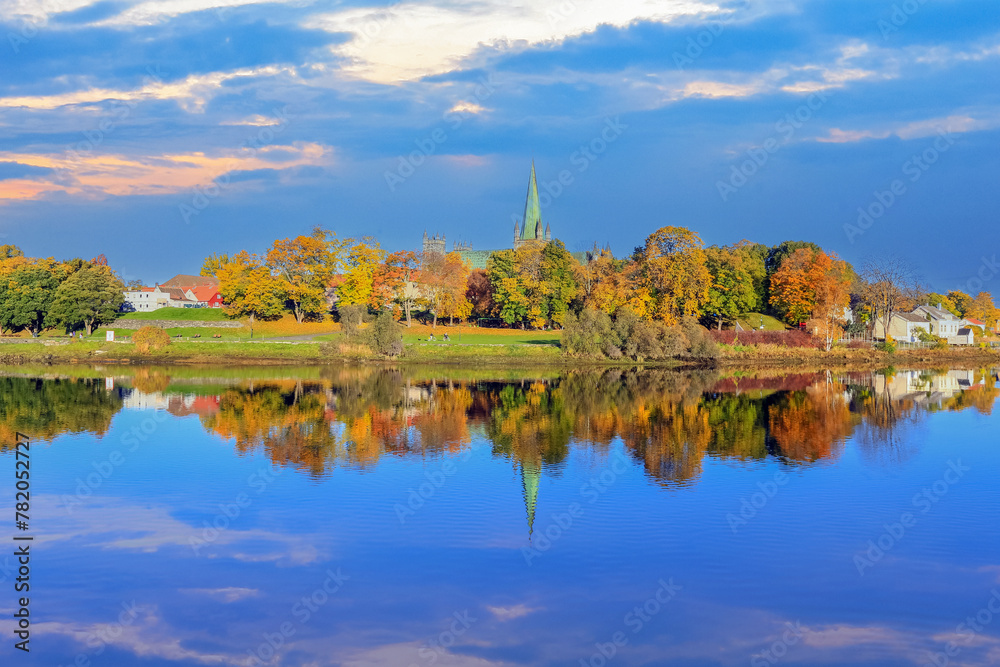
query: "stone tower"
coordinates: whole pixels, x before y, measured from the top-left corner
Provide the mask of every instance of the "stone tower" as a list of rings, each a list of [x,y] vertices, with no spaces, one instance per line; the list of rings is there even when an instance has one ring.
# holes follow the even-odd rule
[[[439,236],[436,234],[432,237],[428,237],[426,229],[423,234],[423,253],[426,254],[435,253],[442,254],[446,254],[446,240],[444,235]]]

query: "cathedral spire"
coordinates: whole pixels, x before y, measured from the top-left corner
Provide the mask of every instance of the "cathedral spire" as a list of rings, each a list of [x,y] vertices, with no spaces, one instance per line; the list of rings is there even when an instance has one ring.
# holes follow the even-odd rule
[[[521,240],[531,240],[540,239],[542,232],[540,209],[534,163],[532,159],[530,176],[523,220],[523,226],[521,230]]]

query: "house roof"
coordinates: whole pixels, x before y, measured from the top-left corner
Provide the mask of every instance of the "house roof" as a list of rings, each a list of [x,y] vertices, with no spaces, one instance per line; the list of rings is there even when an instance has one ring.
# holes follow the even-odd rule
[[[174,287],[167,287],[160,285],[160,291],[169,294],[171,300],[184,301],[192,301],[187,297],[185,289]]]
[[[912,313],[896,313],[895,317],[896,316],[904,320],[910,322],[923,324],[927,324],[926,318]]]
[[[967,322],[972,325],[983,327],[984,323],[976,319],[970,318],[966,318],[966,322]]]
[[[186,274],[177,274],[169,280],[161,284],[160,287],[177,288],[191,288],[196,286],[209,285],[213,286],[217,288],[219,284],[218,279],[213,276],[198,276]]]
[[[961,336],[965,336],[969,335],[973,333],[971,329],[967,328],[960,328],[958,331],[958,335]]]
[[[208,285],[200,285],[190,288],[190,289],[198,301],[210,301],[219,291],[217,287]]]
[[[936,320],[957,320],[954,314],[946,310],[930,305],[922,305],[913,310],[915,312],[920,311],[929,315]]]

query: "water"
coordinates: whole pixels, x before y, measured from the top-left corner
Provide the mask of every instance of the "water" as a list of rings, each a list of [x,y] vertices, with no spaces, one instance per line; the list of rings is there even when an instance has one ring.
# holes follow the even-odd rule
[[[60,665],[705,665],[1000,665],[1000,603],[997,474],[999,460],[996,373],[976,371],[817,374],[737,379],[659,371],[536,373],[448,370],[155,368],[92,368],[19,370],[0,380],[0,497],[5,499],[8,547],[0,559],[3,664]],[[30,655],[14,649],[14,534],[31,535]],[[20,534],[13,526],[15,430],[32,436],[30,529]]]

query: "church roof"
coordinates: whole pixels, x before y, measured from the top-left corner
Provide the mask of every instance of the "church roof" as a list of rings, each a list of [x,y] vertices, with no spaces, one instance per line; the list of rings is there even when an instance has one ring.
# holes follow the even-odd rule
[[[531,170],[520,239],[523,240],[531,240],[540,238],[542,233],[540,207],[534,165],[533,160]]]

